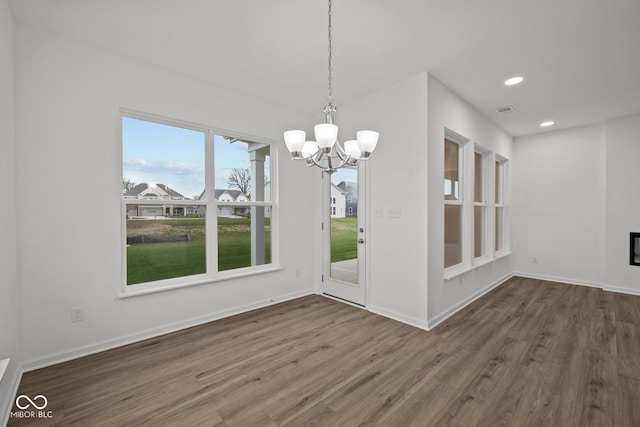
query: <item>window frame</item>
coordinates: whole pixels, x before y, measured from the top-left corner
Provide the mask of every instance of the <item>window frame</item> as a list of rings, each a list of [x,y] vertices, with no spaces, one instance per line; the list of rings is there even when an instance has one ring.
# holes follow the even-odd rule
[[[465,170],[466,160],[466,149],[469,139],[449,129],[445,128],[443,144],[448,140],[458,145],[458,200],[446,199],[443,192],[443,215],[447,205],[460,206],[460,220],[461,252],[460,263],[445,267],[446,254],[443,253],[443,265],[445,276],[460,274],[470,268],[469,247],[469,240],[467,236],[467,219],[469,209],[465,206],[468,202],[469,198],[467,194],[467,174]],[[444,233],[446,218],[443,216],[443,250],[445,250]],[[443,184],[445,178],[444,163],[443,165]],[[452,191],[454,191],[454,186],[452,182]],[[473,200],[472,194],[470,199]]]
[[[205,206],[206,273],[127,285],[127,250],[126,245],[127,223],[127,203],[133,200],[124,198],[124,193],[120,190],[121,237],[120,241],[122,270],[119,297],[121,298],[216,282],[237,278],[267,273],[280,270],[278,187],[278,145],[276,140],[224,129],[217,127],[190,122],[138,111],[121,108],[119,116],[120,143],[119,147],[120,173],[121,179],[124,175],[123,158],[123,130],[122,125],[124,117],[192,130],[204,133],[205,179],[205,200],[172,200],[171,205]],[[214,135],[219,135],[269,145],[270,194],[269,201],[223,202],[215,199],[215,166]],[[270,212],[270,226],[271,262],[267,264],[218,271],[218,207],[237,206],[249,207],[264,207],[266,212]],[[145,205],[160,205],[167,204],[166,200],[145,200]]]
[[[474,158],[472,175],[474,193],[472,198],[473,202],[472,229],[471,238],[473,242],[471,255],[473,260],[473,264],[477,266],[490,261],[492,253],[490,249],[489,240],[488,214],[489,210],[489,185],[488,172],[491,170],[489,162],[493,159],[492,152],[484,147],[476,143],[474,146]],[[482,240],[481,244],[485,252],[479,256],[475,256],[475,225],[475,208],[482,208]],[[481,188],[482,194],[481,201],[476,201],[475,194],[476,183],[475,182],[476,175],[475,170],[475,158],[476,154],[482,156],[481,162],[482,168],[482,174],[481,172],[482,182]]]
[[[459,170],[458,174],[459,186],[459,200],[448,200],[443,197],[443,210],[448,205],[461,205],[461,230],[462,262],[448,267],[443,267],[443,279],[447,281],[484,265],[511,254],[509,243],[509,159],[497,154],[476,142],[469,144],[470,140],[446,127],[444,138],[449,140],[459,145]],[[485,254],[479,257],[475,257],[475,226],[474,215],[476,207],[484,207],[484,233],[483,237]],[[482,176],[483,202],[475,202],[475,153],[483,154],[483,171]],[[502,248],[497,251],[495,246],[496,226],[496,215],[497,209],[502,209]],[[495,191],[496,177],[496,162],[501,164],[500,173],[498,182],[499,186],[498,192]],[[446,223],[443,217],[443,234]],[[446,250],[443,235],[443,251]],[[496,196],[500,198],[496,204]]]
[[[508,202],[507,198],[508,192],[508,159],[496,154],[494,160],[494,168],[500,165],[499,171],[494,169],[494,181],[497,177],[499,182],[493,182],[493,189],[498,192],[494,195],[493,212],[493,221],[494,227],[492,235],[493,247],[493,257],[498,258],[510,253],[509,239],[508,214]],[[501,219],[501,231],[502,229],[501,240],[502,246],[499,250],[496,245],[498,228],[494,225],[498,223],[497,222],[498,209],[501,209],[502,216]]]

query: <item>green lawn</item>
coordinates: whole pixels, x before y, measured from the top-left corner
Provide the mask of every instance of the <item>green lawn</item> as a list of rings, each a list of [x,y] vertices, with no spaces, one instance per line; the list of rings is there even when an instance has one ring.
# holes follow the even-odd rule
[[[168,236],[184,235],[189,231],[192,241],[164,243],[134,244],[127,247],[127,285],[206,273],[206,255],[205,222],[204,218],[180,218],[178,219],[160,219],[156,220],[132,219],[127,220],[127,236],[139,235]],[[222,271],[251,266],[251,235],[249,218],[218,218],[218,270]],[[357,258],[357,218],[332,218],[331,223],[331,262]],[[265,263],[271,263],[270,218],[265,220]]]
[[[205,273],[206,269],[206,259],[205,222],[203,218],[176,219],[156,220],[134,219],[127,220],[127,236],[137,235],[168,236],[185,235],[189,230],[192,241],[164,243],[136,244],[127,247],[127,285]],[[251,266],[251,241],[250,220],[246,218],[218,218],[218,262],[220,271]],[[268,217],[265,221],[265,263],[271,263],[270,223]]]
[[[357,258],[357,219],[353,217],[346,218],[331,218],[331,262],[335,262]]]

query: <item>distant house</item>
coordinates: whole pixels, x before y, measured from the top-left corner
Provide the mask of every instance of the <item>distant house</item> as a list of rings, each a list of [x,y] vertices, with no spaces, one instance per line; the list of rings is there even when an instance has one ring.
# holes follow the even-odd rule
[[[335,184],[331,183],[330,208],[330,214],[331,218],[344,218],[346,214],[346,193]]]
[[[245,203],[249,201],[248,197],[238,190],[226,189],[214,189],[214,195],[215,199],[221,202],[236,202]],[[249,207],[239,206],[218,206],[218,216],[248,216],[250,209]]]
[[[197,206],[191,206],[167,204],[162,205],[152,204],[145,204],[144,200],[165,200],[169,202],[179,200],[192,200],[163,184],[141,183],[124,193],[125,200],[131,200],[133,203],[127,203],[126,210],[128,216],[146,217],[169,216],[185,216],[197,210]]]
[[[164,184],[141,183],[124,193],[124,199],[132,201],[127,203],[127,215],[131,217],[161,217],[196,215],[205,216],[205,207],[201,205],[174,205],[169,203],[161,205],[144,203],[145,200],[165,200],[169,201],[184,200],[202,200],[206,192],[204,192],[191,198],[186,197]],[[224,202],[229,202],[241,204],[249,202],[251,199],[238,190],[228,189],[214,189],[214,196],[217,201]],[[247,206],[218,206],[218,216],[223,217],[249,216],[251,208]],[[266,183],[265,188],[265,202],[270,201],[270,183]],[[265,216],[270,218],[271,208],[267,207],[265,211]]]
[[[228,202],[245,203],[250,201],[250,198],[238,190],[228,189],[214,189],[214,195],[215,199],[220,202]],[[250,214],[251,207],[245,206],[218,206],[218,217],[226,217],[249,216]],[[270,183],[265,184],[265,202],[270,202]],[[271,207],[267,207],[265,210],[265,217],[269,218],[271,215]],[[198,198],[199,200],[204,196],[204,190]]]
[[[357,183],[355,182],[342,181],[336,186],[346,193],[346,210],[345,217],[357,217],[357,210],[358,192]]]

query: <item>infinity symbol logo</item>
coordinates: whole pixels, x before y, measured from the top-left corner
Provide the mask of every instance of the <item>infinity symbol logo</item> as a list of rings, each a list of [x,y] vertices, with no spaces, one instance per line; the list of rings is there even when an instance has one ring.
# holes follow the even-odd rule
[[[32,406],[39,410],[46,408],[48,404],[48,401],[46,397],[42,395],[38,395],[33,398],[33,400],[29,397],[25,395],[21,395],[16,398],[16,405],[19,409],[24,410]],[[40,398],[43,402],[43,404],[39,405],[35,402],[39,400]],[[23,404],[19,403],[25,401],[25,400],[29,403]]]

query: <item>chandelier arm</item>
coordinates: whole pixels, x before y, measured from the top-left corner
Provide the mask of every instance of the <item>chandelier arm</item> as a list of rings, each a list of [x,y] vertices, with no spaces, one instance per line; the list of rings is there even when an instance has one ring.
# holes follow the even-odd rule
[[[334,146],[336,149],[336,153],[340,160],[344,161],[344,160],[349,158],[351,156],[347,155],[347,154],[337,141],[336,142]]]
[[[342,168],[348,163],[348,159],[344,159],[339,163],[340,164],[332,169],[335,169],[333,170]]]
[[[338,143],[336,142],[334,146],[335,150],[334,150],[340,160],[338,166],[332,167],[331,163],[329,166],[333,169],[335,170],[344,167],[351,159],[351,157],[346,154],[342,149]]]
[[[309,157],[308,160],[311,160],[311,162],[308,162],[307,166],[311,166],[314,165],[324,170],[324,167],[320,162],[324,154],[320,149],[317,153]]]

